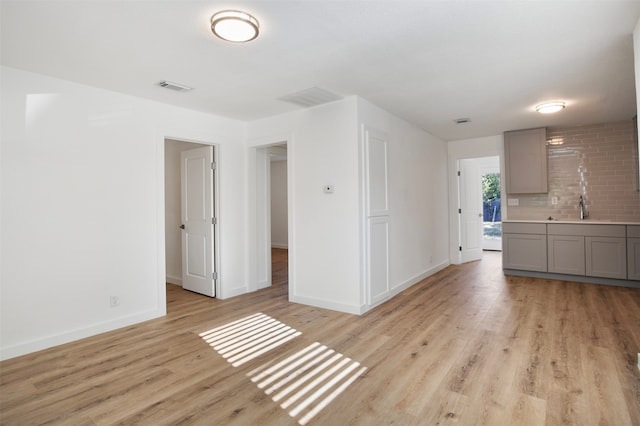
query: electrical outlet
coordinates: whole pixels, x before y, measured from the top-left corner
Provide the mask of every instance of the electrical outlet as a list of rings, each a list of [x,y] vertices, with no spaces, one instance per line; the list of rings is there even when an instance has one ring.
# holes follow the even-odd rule
[[[553,205],[557,205],[558,203],[558,198],[559,197],[555,196],[551,198],[551,204]]]
[[[508,206],[519,206],[519,199],[515,198],[509,198],[508,201]]]
[[[120,305],[120,300],[118,296],[110,296],[110,307],[116,307]]]

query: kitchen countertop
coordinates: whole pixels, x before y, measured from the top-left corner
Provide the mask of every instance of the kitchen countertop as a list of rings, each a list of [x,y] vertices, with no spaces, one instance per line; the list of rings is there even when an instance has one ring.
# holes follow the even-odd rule
[[[560,224],[583,224],[606,225],[640,225],[640,222],[613,221],[605,219],[596,219],[574,220],[555,219],[549,220],[506,220],[502,220],[503,223],[547,223],[551,224],[555,223]]]

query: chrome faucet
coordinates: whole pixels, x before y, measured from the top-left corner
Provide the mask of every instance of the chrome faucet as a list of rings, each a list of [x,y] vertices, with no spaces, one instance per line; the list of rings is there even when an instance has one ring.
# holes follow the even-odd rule
[[[579,199],[579,211],[580,209],[579,216],[580,220],[583,220],[589,217],[589,213],[587,211],[583,198],[582,194]]]

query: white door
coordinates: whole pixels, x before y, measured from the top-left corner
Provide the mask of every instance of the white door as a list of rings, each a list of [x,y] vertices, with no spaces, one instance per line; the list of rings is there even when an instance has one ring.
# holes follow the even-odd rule
[[[483,232],[482,193],[482,184],[480,168],[476,159],[464,159],[460,161],[459,191],[460,195],[460,208],[459,212],[460,220],[461,252],[461,260],[463,263],[476,260],[480,260],[482,256]]]
[[[204,147],[181,152],[181,191],[182,243],[182,281],[184,289],[210,296],[215,297],[214,224],[214,179],[213,146],[205,146]]]

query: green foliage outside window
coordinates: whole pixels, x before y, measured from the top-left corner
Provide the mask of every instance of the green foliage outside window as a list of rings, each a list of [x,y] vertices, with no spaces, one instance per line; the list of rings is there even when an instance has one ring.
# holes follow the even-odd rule
[[[495,199],[500,199],[500,173],[490,173],[482,175],[482,184],[483,200],[484,202]]]

